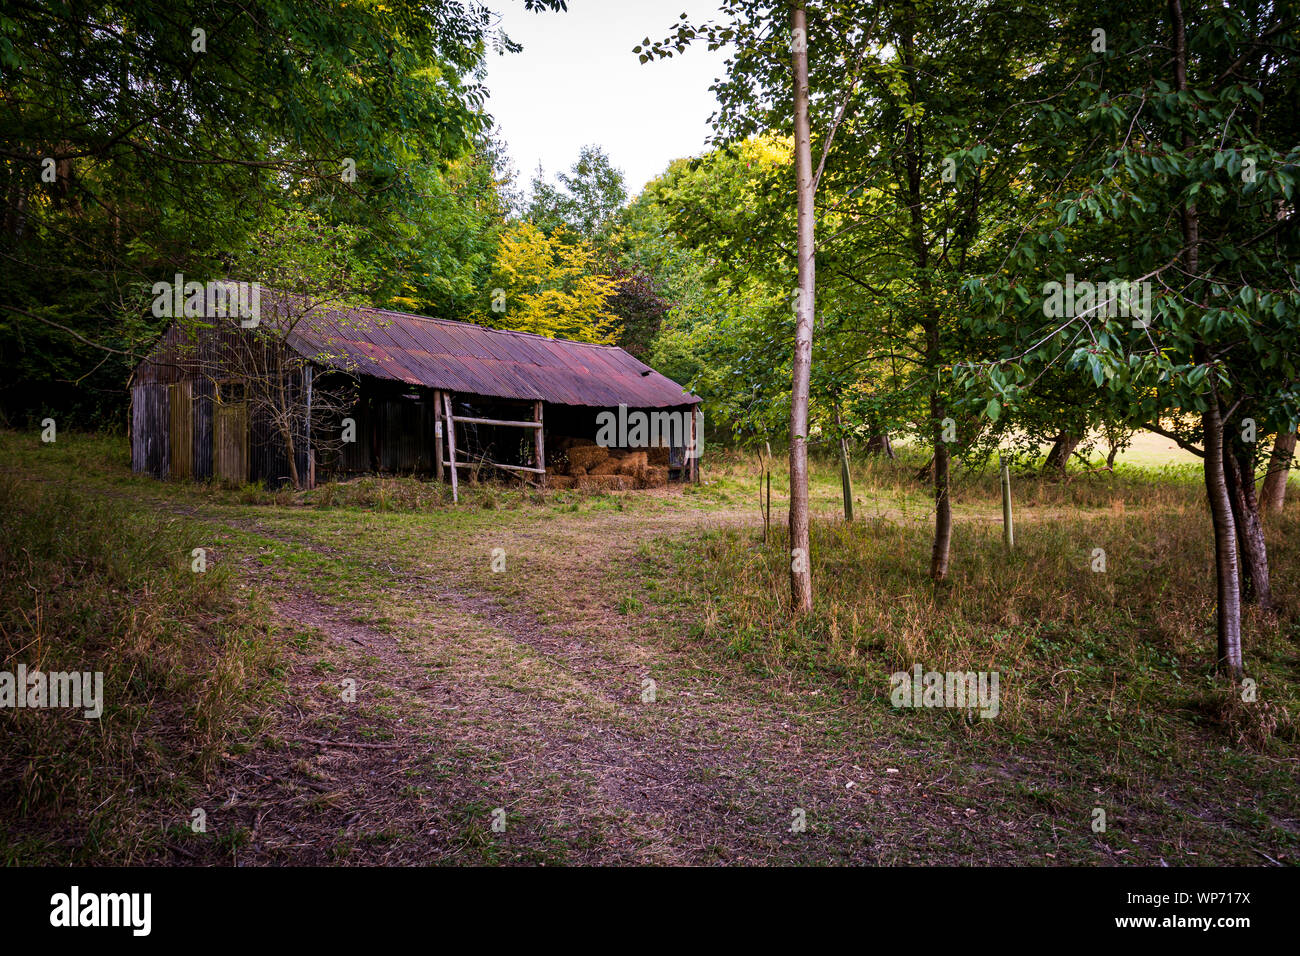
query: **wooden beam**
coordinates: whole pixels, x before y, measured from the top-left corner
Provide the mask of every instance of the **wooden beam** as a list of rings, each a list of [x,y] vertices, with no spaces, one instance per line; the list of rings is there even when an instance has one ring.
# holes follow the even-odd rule
[[[688,475],[691,483],[699,483],[699,440],[701,436],[697,435],[698,409],[698,404],[691,406],[691,448],[693,453],[688,463],[689,468]]]
[[[442,397],[445,414],[445,420],[447,437],[448,459],[454,463],[456,458],[455,437],[455,428],[449,392],[444,392]],[[453,503],[458,504],[458,486],[457,469],[452,466],[450,475],[453,494]]]
[[[489,425],[496,426],[512,426],[528,428],[541,428],[541,421],[511,420],[501,420],[470,417],[456,416],[453,421],[464,423]]]
[[[478,462],[460,461],[455,462],[455,468],[471,468],[483,466],[487,466],[509,471],[525,472],[545,475],[545,470],[527,466],[520,466],[501,464],[484,459]],[[448,461],[443,464],[450,469],[452,462]]]
[[[543,402],[539,400],[534,403],[534,416],[537,427],[535,438],[535,463],[542,476],[541,482],[542,486],[546,486],[544,437],[543,418]]]
[[[442,390],[434,390],[434,437],[435,473],[436,480],[441,483],[444,477],[444,470],[442,450],[442,438],[441,433],[443,425],[442,412]]]

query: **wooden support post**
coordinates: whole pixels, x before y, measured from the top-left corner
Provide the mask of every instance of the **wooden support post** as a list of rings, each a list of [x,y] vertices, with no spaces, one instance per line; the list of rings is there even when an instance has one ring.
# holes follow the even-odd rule
[[[450,474],[453,493],[453,503],[458,504],[458,481],[456,463],[455,428],[452,412],[450,393],[444,392],[443,397],[443,405],[445,412],[445,425],[447,437],[448,460],[451,464]]]
[[[434,390],[434,437],[435,477],[440,484],[444,478],[444,472],[442,442],[443,419],[442,414],[442,390]]]
[[[1008,554],[1014,550],[1014,534],[1009,467],[1000,457],[1004,528],[1004,543]]]
[[[852,485],[848,454],[847,438],[845,434],[837,400],[832,403],[835,424],[839,435],[839,445],[841,473],[842,494],[845,520],[851,523],[854,519]]]
[[[693,483],[699,483],[699,461],[701,453],[700,442],[702,437],[698,432],[698,405],[692,405],[690,413],[691,426],[690,431],[690,447],[692,454],[687,463],[688,468],[687,475],[688,480]]]
[[[544,489],[547,484],[545,470],[545,460],[543,414],[543,402],[539,400],[534,403],[534,420],[537,424],[534,441],[535,449],[535,461],[536,467],[542,470],[539,482]]]
[[[772,472],[771,467],[768,467],[767,474],[767,513],[763,519],[763,544],[767,544],[767,529],[772,527]],[[771,454],[767,456],[771,459]]]

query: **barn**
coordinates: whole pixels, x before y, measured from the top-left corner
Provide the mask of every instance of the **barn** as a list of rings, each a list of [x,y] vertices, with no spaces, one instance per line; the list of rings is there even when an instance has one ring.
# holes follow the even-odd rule
[[[618,347],[557,339],[374,308],[311,302],[302,297],[262,291],[256,317],[242,320],[202,304],[172,322],[130,378],[130,430],[132,471],[164,478],[314,487],[318,480],[370,473],[418,475],[451,482],[455,496],[462,481],[507,476],[541,485],[619,490],[697,480],[702,430],[699,398]]]

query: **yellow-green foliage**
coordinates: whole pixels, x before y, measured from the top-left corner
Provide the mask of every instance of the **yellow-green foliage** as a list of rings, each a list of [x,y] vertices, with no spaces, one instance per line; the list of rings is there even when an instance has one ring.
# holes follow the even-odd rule
[[[501,236],[493,272],[493,287],[504,292],[503,310],[489,309],[483,314],[482,321],[494,327],[586,342],[611,343],[618,331],[618,319],[607,310],[607,301],[615,293],[616,281],[599,273],[591,247],[584,242],[576,242],[559,232],[549,237],[533,224],[521,221],[509,226]]]

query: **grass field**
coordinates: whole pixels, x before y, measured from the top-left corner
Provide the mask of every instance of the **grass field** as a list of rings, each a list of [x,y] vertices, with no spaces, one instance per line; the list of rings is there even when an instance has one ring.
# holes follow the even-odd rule
[[[1298,516],[1296,503],[1267,525],[1279,614],[1247,616],[1245,660],[1259,697],[1246,704],[1214,677],[1212,546],[1197,466],[1163,459],[1159,442],[1136,445],[1114,475],[1093,473],[1060,484],[1027,471],[1015,477],[1017,551],[1004,553],[996,474],[957,473],[952,583],[936,590],[925,577],[933,506],[912,462],[855,462],[856,521],[842,521],[835,463],[816,463],[813,474],[815,611],[794,625],[786,614],[785,475],[773,475],[773,527],[764,544],[754,459],[710,449],[700,486],[602,495],[469,486],[455,508],[442,487],[410,479],[364,479],[302,493],[162,483],[129,475],[122,439],[63,434],[50,446],[31,433],[4,432],[0,561],[7,599],[0,622],[5,660],[105,670],[108,708],[98,724],[42,711],[0,715],[10,744],[0,759],[0,859],[28,863],[788,863],[1295,864],[1300,848]],[[1001,702],[991,720],[961,710],[894,708],[889,675],[917,664],[928,670],[998,671]],[[207,571],[191,571],[193,548],[206,549]]]

